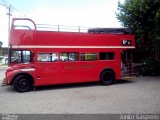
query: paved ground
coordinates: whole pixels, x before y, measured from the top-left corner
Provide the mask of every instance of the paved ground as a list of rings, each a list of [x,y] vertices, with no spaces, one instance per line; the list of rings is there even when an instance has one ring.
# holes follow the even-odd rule
[[[8,86],[6,87],[0,87],[0,113],[33,113],[31,114],[38,113],[126,113],[156,113],[160,113],[160,77],[140,77],[132,80],[126,81],[121,81],[116,84],[109,86],[102,86],[97,83],[93,83],[73,85],[66,85],[47,87],[39,88],[38,90],[25,93],[18,93],[14,91],[13,87]],[[0,83],[1,85],[1,80],[4,75],[4,68],[0,67]]]
[[[0,84],[1,86],[1,82],[5,76],[4,71],[5,73],[5,70],[7,67],[8,66],[0,65]]]

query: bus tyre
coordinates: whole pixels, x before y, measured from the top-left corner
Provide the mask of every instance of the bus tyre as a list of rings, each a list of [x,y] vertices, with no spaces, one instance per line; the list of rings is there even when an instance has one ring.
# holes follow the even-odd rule
[[[110,85],[114,83],[115,81],[115,75],[113,71],[111,70],[106,70],[102,72],[100,77],[100,81],[102,85]]]
[[[30,77],[26,75],[20,75],[16,77],[13,82],[13,85],[16,91],[21,92],[26,92],[31,90],[32,86],[32,81],[31,77]]]

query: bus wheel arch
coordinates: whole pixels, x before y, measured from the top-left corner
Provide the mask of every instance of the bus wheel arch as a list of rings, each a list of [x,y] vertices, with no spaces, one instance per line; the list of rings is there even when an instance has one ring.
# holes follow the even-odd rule
[[[27,73],[20,73],[16,75],[15,75],[12,81],[12,84],[15,90],[19,92],[25,92],[30,91],[33,87],[34,82],[34,78],[32,77],[33,76]]]
[[[110,85],[114,83],[115,81],[116,76],[114,70],[110,68],[107,68],[103,70],[100,75],[100,83],[103,85]]]

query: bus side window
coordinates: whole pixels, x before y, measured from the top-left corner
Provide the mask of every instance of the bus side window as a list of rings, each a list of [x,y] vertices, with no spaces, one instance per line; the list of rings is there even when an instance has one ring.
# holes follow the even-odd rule
[[[63,61],[78,61],[79,60],[78,56],[78,52],[63,52],[65,53],[60,53],[60,60]]]
[[[98,53],[81,53],[81,61],[94,61],[98,60]]]
[[[58,61],[58,53],[38,53],[37,58],[38,61],[41,62],[53,62]]]
[[[52,61],[58,61],[58,53],[52,53]]]
[[[114,60],[115,58],[115,53],[111,52],[100,52],[100,60]]]
[[[76,53],[69,53],[69,61],[78,61],[79,60],[78,55],[78,53],[74,52]]]
[[[50,62],[51,60],[51,54],[49,53],[38,53],[37,57],[39,58],[37,58],[39,62]]]

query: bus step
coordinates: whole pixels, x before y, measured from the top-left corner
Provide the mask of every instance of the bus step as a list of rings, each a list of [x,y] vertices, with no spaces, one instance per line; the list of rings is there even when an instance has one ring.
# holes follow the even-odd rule
[[[130,80],[136,78],[136,76],[125,76],[127,77],[123,77],[120,79],[125,80]]]
[[[7,84],[6,83],[6,79],[4,78],[2,82],[2,87],[6,86]]]

